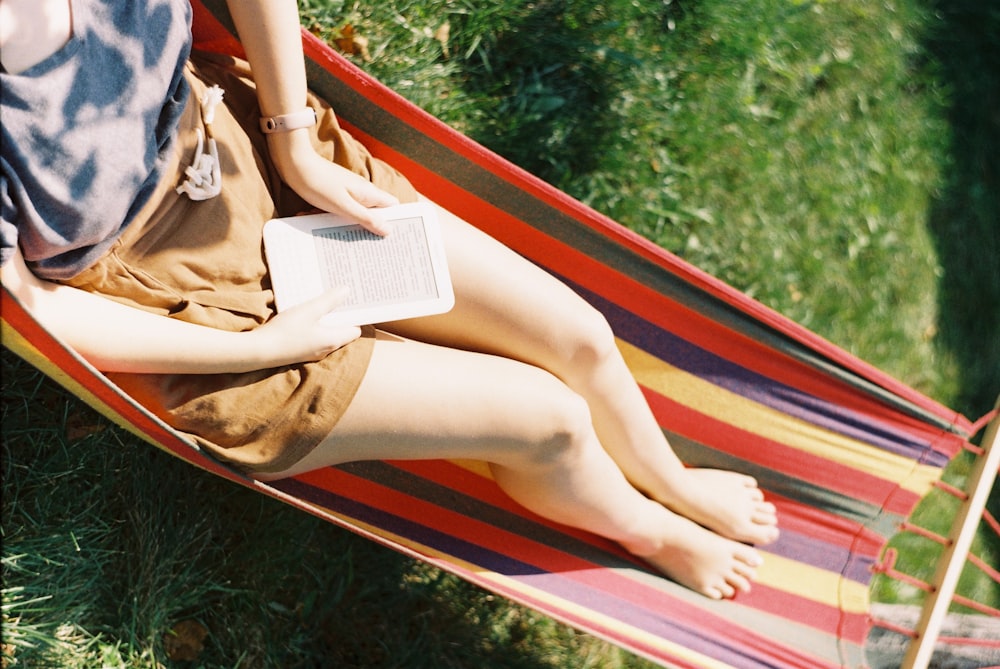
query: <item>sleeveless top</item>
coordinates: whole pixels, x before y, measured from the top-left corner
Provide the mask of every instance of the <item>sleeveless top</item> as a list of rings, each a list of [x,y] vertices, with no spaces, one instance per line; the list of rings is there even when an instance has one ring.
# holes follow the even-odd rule
[[[170,156],[177,123],[190,93],[182,72],[191,49],[191,9],[188,0],[71,0],[73,34],[68,44],[50,57],[17,75],[0,71],[0,118],[3,122],[0,156],[0,260],[5,264],[18,244],[33,273],[47,280],[68,280],[94,263],[116,240],[153,193]]]

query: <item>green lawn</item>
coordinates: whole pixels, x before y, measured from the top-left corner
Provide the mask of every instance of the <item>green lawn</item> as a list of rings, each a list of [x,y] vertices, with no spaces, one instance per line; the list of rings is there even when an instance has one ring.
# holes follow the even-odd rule
[[[333,40],[349,25],[367,41],[368,61],[351,57],[413,101],[522,166],[927,394],[975,418],[987,412],[1000,389],[1000,50],[1000,6],[980,0],[839,0],[656,0],[557,1],[403,0],[363,4],[302,0],[306,25]],[[184,465],[110,426],[4,351],[3,408],[4,667],[142,667],[639,667],[645,662],[446,575]],[[166,659],[164,635],[180,620],[200,620],[211,634],[193,664]],[[947,526],[949,503],[936,495],[919,510],[924,524]],[[962,590],[998,605],[1000,594],[971,573]],[[911,539],[899,543],[918,571],[933,548]],[[885,601],[911,601],[915,593],[880,583],[875,596]],[[1000,563],[997,544],[979,540],[975,548],[993,564]],[[968,464],[963,458],[948,474],[960,482]]]

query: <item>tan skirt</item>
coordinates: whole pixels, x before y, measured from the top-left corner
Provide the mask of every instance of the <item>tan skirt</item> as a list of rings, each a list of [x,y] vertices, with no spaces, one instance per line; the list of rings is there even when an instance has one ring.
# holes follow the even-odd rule
[[[194,55],[186,73],[193,92],[180,126],[174,165],[151,201],[102,260],[66,283],[154,313],[219,329],[247,332],[274,316],[273,298],[262,248],[262,226],[268,219],[307,211],[310,207],[280,181],[269,159],[265,138],[256,126],[260,115],[246,64],[228,57]],[[215,456],[247,472],[275,472],[284,470],[309,453],[332,429],[350,403],[366,371],[374,341],[374,329],[366,328],[362,337],[321,361],[239,374],[190,375],[110,374],[113,381],[163,420],[190,437]],[[416,192],[400,174],[377,159],[339,127],[333,111],[317,98],[309,100],[321,114],[312,136],[319,152],[407,202],[416,199]],[[225,90],[224,106],[218,106],[212,126],[222,166],[222,192],[217,197],[197,203],[174,191],[197,148],[196,129],[202,126],[198,104],[203,90],[214,83]]]

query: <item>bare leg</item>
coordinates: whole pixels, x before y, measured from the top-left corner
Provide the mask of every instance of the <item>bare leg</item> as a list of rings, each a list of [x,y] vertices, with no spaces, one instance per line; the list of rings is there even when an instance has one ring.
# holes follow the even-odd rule
[[[276,478],[342,462],[376,459],[473,458],[489,462],[497,483],[519,503],[547,518],[603,535],[621,544],[679,582],[709,597],[723,598],[748,590],[761,558],[755,549],[712,533],[641,494],[627,480],[597,440],[586,402],[551,374],[539,368],[502,357],[435,346],[382,334],[376,344],[372,362],[356,397],[328,439],[302,461]]]
[[[778,534],[775,507],[764,500],[754,478],[726,471],[685,468],[672,451],[617,348],[607,322],[565,285],[471,226],[442,210],[450,263],[456,289],[456,306],[449,314],[384,325],[386,329],[418,340],[504,356],[549,370],[587,401],[600,442],[633,485],[669,508],[729,538],[750,543],[770,543]]]

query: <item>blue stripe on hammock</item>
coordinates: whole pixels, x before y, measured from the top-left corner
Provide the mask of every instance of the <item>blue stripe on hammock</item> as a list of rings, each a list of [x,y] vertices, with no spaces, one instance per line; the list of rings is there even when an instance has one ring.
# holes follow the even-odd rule
[[[604,314],[619,337],[671,365],[753,401],[816,425],[898,455],[921,460],[930,466],[943,467],[949,462],[947,456],[932,450],[929,443],[914,438],[910,435],[804,392],[735,364],[651,323],[637,315],[577,284],[571,284],[583,297]]]

